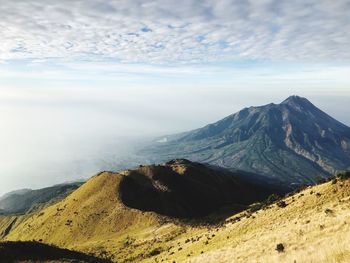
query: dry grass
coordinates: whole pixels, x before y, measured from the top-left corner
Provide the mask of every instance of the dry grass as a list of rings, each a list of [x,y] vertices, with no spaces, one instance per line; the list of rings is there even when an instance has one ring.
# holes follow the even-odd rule
[[[311,188],[286,199],[287,208],[280,208],[275,205],[269,209],[260,211],[252,217],[244,219],[221,230],[219,235],[220,241],[216,241],[207,253],[195,257],[188,262],[212,262],[215,258],[215,262],[340,262],[350,262],[350,251],[348,246],[350,239],[350,220],[349,216],[350,204],[349,200],[350,188],[349,181],[335,185],[328,183]],[[284,244],[285,252],[279,254],[275,249],[278,243]],[[225,242],[222,235],[226,235],[230,238]]]
[[[281,208],[274,204],[270,208],[253,213],[243,212],[230,218],[221,226],[197,227],[166,222],[164,218],[152,213],[146,213],[124,207],[119,200],[116,193],[121,174],[104,173],[94,177],[64,200],[20,221],[5,239],[10,240],[30,240],[34,239],[64,247],[92,253],[98,256],[108,257],[117,262],[260,262],[350,262],[350,188],[350,180],[339,180],[334,185],[330,182],[307,189],[284,200],[288,206]],[[282,243],[286,249],[280,254],[275,250],[277,243]],[[5,225],[8,219],[0,219],[0,228]],[[240,217],[239,221],[232,219]]]

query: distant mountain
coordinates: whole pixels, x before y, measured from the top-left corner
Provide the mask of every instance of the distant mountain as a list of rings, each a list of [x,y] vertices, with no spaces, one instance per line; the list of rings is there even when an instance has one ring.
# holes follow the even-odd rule
[[[73,183],[68,183],[56,185],[53,186],[35,190],[27,189],[23,189],[10,192],[1,197],[0,198],[0,214],[22,214],[28,212],[41,206],[50,204],[54,202],[62,199],[70,193],[78,188],[83,182],[75,182]]]
[[[174,158],[186,158],[193,161],[204,162],[232,169],[239,169],[264,175],[264,180],[292,188],[302,184],[313,184],[321,177],[327,177],[339,171],[350,169],[350,128],[331,117],[316,107],[304,97],[292,96],[279,104],[270,104],[263,106],[246,108],[217,122],[195,130],[179,134],[164,137],[141,151],[141,153],[156,162]]]

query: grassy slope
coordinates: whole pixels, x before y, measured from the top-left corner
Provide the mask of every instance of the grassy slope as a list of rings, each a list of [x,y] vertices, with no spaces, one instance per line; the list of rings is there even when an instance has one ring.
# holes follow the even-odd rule
[[[229,223],[215,234],[214,230],[208,231],[217,235],[206,245],[199,245],[197,249],[191,248],[192,251],[202,250],[207,253],[190,257],[189,262],[211,262],[214,258],[218,262],[309,262],[350,262],[350,250],[348,245],[350,240],[350,221],[349,214],[350,204],[349,200],[350,192],[350,181],[334,184],[328,183],[310,188],[285,200],[288,206],[280,209],[276,204],[266,210],[259,211],[251,216],[233,224]],[[275,250],[277,243],[283,243],[285,247],[285,253],[279,253]],[[326,214],[326,209],[332,210]]]
[[[98,250],[99,254],[104,254],[102,247],[112,245],[111,249],[114,249],[115,242],[112,240],[125,239],[124,233],[129,233],[147,231],[158,225],[158,216],[151,213],[142,213],[136,210],[125,208],[121,202],[119,202],[116,191],[122,175],[110,173],[103,173],[92,178],[84,185],[62,201],[26,218],[23,222],[15,226],[15,227],[6,238],[8,240],[41,240],[46,243],[51,243],[62,247],[77,248],[87,251],[94,250]]]
[[[34,239],[68,248],[94,253],[98,256],[108,256],[116,262],[156,262],[266,262],[334,262],[350,262],[350,250],[348,245],[350,240],[350,220],[349,216],[350,202],[350,180],[338,182],[334,184],[330,182],[309,188],[286,199],[287,207],[283,208],[273,205],[269,208],[251,214],[244,212],[227,219],[221,226],[204,226],[198,227],[168,222],[153,213],[145,213],[124,207],[119,201],[116,194],[116,187],[120,181],[120,175],[111,173],[103,173],[92,179],[64,200],[36,214],[21,220],[5,239],[10,240],[30,240]],[[275,250],[277,243],[284,243],[285,253],[279,253]],[[239,221],[233,219],[240,217]]]

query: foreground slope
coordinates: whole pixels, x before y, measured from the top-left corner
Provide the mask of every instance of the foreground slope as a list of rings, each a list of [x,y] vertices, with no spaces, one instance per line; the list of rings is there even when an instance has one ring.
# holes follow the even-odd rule
[[[158,239],[166,239],[183,233],[186,229],[184,221],[167,217],[166,215],[178,218],[193,218],[206,215],[217,210],[225,205],[225,213],[235,213],[244,209],[253,202],[265,198],[270,192],[260,187],[237,180],[232,173],[225,173],[198,163],[193,163],[186,160],[175,160],[162,165],[142,166],[137,169],[118,173],[104,172],[92,178],[63,200],[38,212],[17,217],[11,216],[0,217],[0,231],[2,230],[4,240],[33,240],[90,253],[100,257],[108,257],[115,261],[126,260],[137,261],[151,257],[158,252],[153,246],[159,243]]]
[[[2,263],[24,262],[28,263],[33,262],[65,262],[96,263],[110,263],[110,261],[101,259],[81,253],[65,249],[61,249],[57,247],[53,246],[46,245],[41,243],[28,241],[26,242],[0,242],[0,258]]]
[[[252,213],[248,211],[228,219],[224,225],[219,230],[213,229],[203,232],[192,233],[192,235],[199,235],[210,238],[208,244],[205,242],[194,244],[183,249],[187,255],[181,255],[177,259],[181,261],[192,262],[306,262],[350,262],[350,250],[348,245],[350,240],[350,222],[349,218],[350,204],[350,180],[334,182],[330,182],[307,189],[301,192],[284,199],[285,205],[277,202],[269,208]],[[278,244],[283,244],[284,251],[279,253],[276,249]]]
[[[65,247],[86,242],[96,242],[100,240],[107,240],[115,237],[125,230],[131,231],[137,229],[141,230],[153,225],[157,225],[158,220],[157,215],[149,214],[144,214],[137,210],[126,208],[120,201],[117,192],[118,187],[123,175],[114,173],[104,172],[92,178],[82,186],[66,198],[59,202],[39,212],[32,215],[22,216],[19,224],[14,225],[6,238],[10,240],[39,240],[46,243],[52,243],[56,245]]]
[[[174,158],[187,158],[193,161],[205,162],[227,168],[239,169],[256,173],[263,174],[266,181],[272,181],[290,188],[295,188],[299,185],[315,183],[319,177],[327,177],[339,171],[350,169],[350,128],[334,119],[316,107],[307,99],[292,95],[280,104],[270,104],[263,106],[246,108],[217,122],[196,130],[166,137],[143,150],[141,154],[156,161]]]
[[[115,193],[115,187],[123,175],[103,173],[92,179],[62,202],[24,220],[11,231],[5,239],[12,240],[25,240],[34,239],[93,254],[100,257],[107,257],[116,262],[262,262],[318,262],[350,262],[350,250],[348,245],[350,240],[350,179],[339,179],[305,189],[260,209],[261,205],[256,204],[247,210],[227,218],[215,225],[198,224],[194,221],[179,221],[157,216],[153,213],[147,213],[125,207],[119,203]],[[81,215],[75,217],[75,211]],[[280,252],[275,250],[280,247]]]
[[[156,252],[152,258],[146,258],[141,262],[257,262],[261,263],[280,262],[317,263],[328,262],[350,262],[350,250],[348,245],[350,240],[350,179],[337,179],[315,186],[309,187],[256,211],[260,205],[253,205],[250,209],[226,219],[222,223],[215,226],[203,226],[199,227],[188,225],[182,227],[182,232],[171,233],[165,237],[154,236],[154,245],[147,250]],[[129,245],[141,254],[146,252],[143,247],[136,242]],[[123,255],[127,261],[127,254]],[[346,178],[350,178],[349,173]],[[280,252],[275,249],[279,248]]]

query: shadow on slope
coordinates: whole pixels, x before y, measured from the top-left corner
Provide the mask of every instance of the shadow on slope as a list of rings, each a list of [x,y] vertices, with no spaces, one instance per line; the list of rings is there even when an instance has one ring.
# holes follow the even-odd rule
[[[77,262],[110,263],[111,261],[104,259],[97,258],[95,257],[78,252],[60,248],[37,242],[25,241],[27,242],[0,242],[0,261],[4,263],[23,261],[30,262],[47,261],[70,262]]]
[[[127,206],[144,211],[152,211],[164,215],[179,218],[196,218],[206,216],[212,213],[221,212],[219,213],[229,212],[229,214],[240,212],[253,203],[264,199],[273,192],[272,191],[260,185],[244,182],[232,173],[212,168],[208,166],[183,159],[179,159],[170,161],[163,165],[159,165],[141,166],[137,169],[128,171],[121,181],[119,188],[119,195],[122,202]]]

